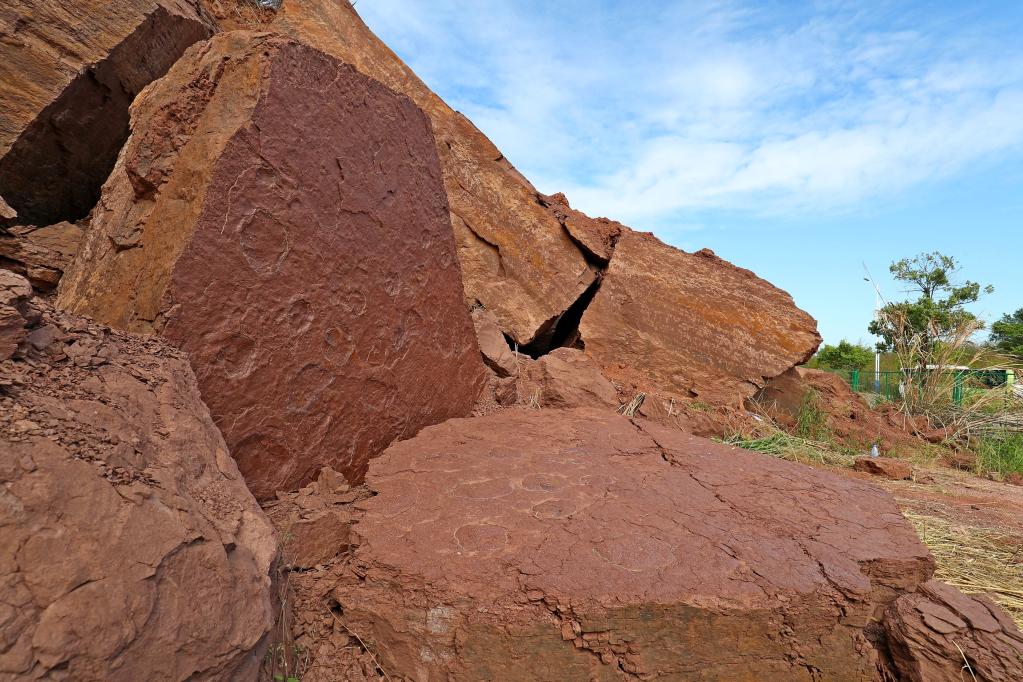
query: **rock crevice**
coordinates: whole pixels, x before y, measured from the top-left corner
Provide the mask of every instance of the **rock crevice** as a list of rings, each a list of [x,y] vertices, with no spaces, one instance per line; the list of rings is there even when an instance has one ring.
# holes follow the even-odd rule
[[[52,98],[35,113],[29,109],[15,111],[0,133],[0,193],[17,213],[22,224],[43,225],[84,219],[99,199],[100,191],[129,133],[129,105],[147,84],[162,76],[191,44],[207,38],[213,30],[190,5],[170,0],[132,0],[114,7],[78,9],[87,20],[85,31],[78,33],[83,16],[65,16],[76,8],[61,9],[53,4],[17,0],[0,12],[0,21],[6,23],[19,12],[33,19],[15,27],[11,39],[0,42],[0,76],[13,87],[23,86],[28,96],[19,95],[22,106]],[[42,75],[36,64],[26,63],[43,56],[67,63],[101,54],[102,58],[80,64],[78,72],[56,70]],[[106,40],[111,46],[105,54],[93,51]],[[7,69],[25,68],[7,81]]]

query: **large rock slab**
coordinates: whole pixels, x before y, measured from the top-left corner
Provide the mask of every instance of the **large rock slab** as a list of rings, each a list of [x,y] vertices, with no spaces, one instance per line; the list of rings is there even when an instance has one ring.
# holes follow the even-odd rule
[[[813,318],[795,306],[790,295],[746,270],[735,266],[705,250],[691,254],[668,246],[650,234],[624,230],[617,239],[614,253],[599,289],[580,320],[579,335],[587,353],[599,361],[610,378],[635,386],[640,391],[655,391],[685,399],[697,399],[711,405],[727,405],[737,410],[769,379],[809,359],[821,341]]]
[[[269,27],[295,37],[347,63],[398,92],[408,95],[429,116],[435,136],[450,207],[450,219],[457,243],[466,301],[478,302],[497,316],[502,330],[522,346],[549,332],[562,315],[595,279],[595,270],[558,220],[541,202],[536,190],[473,123],[442,101],[387,47],[368,28],[349,3],[332,0],[286,0]],[[237,25],[237,18],[228,18],[228,25]]]
[[[187,351],[206,400],[254,494],[261,499],[311,480],[318,468],[329,464],[353,480],[362,476],[367,461],[397,438],[412,436],[420,427],[470,413],[485,378],[461,286],[441,174],[428,121],[414,103],[325,54],[280,36],[232,31],[193,49],[134,104],[132,135],[107,186],[77,260],[62,280],[58,303],[121,328],[159,332]]]
[[[352,531],[359,544],[329,598],[335,614],[372,649],[388,674],[416,679],[592,680],[667,678],[682,680],[874,680],[881,660],[872,643],[881,628],[878,619],[889,602],[931,577],[934,562],[888,494],[873,486],[773,458],[730,448],[646,421],[634,421],[604,410],[581,409],[564,411],[505,411],[483,418],[451,420],[394,445],[372,463],[366,483],[378,494],[357,504],[362,514]]]
[[[113,333],[80,317],[54,313],[44,302],[35,301],[41,311],[15,358],[0,362],[0,578],[0,680],[102,680],[132,682],[140,680],[255,679],[265,636],[273,625],[270,570],[277,546],[272,528],[247,488],[204,404],[185,356],[161,341]]]
[[[42,225],[85,217],[98,199],[102,183],[113,168],[119,149],[128,135],[128,106],[145,85],[164,74],[188,46],[207,37],[213,28],[189,0],[7,0],[0,10],[0,109],[0,193],[24,224]]]
[[[912,682],[956,682],[965,678],[993,682],[1011,682],[1023,679],[1023,633],[1000,607],[985,596],[965,595],[943,583],[929,580],[915,593],[901,597],[888,607],[885,619],[885,626],[893,659],[900,678]]]

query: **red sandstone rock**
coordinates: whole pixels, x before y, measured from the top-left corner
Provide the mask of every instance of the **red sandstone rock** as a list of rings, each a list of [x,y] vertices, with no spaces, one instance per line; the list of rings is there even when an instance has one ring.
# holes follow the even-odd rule
[[[593,219],[581,212],[571,208],[564,194],[559,193],[551,196],[544,197],[543,201],[584,252],[599,263],[606,265],[610,260],[618,239],[625,227],[620,223],[604,218]]]
[[[396,439],[411,436],[422,426],[469,413],[485,378],[461,288],[439,166],[426,117],[408,100],[322,53],[281,37],[233,31],[190,50],[166,77],[145,92],[133,106],[133,133],[104,192],[77,261],[62,280],[58,303],[119,327],[159,331],[187,351],[206,400],[254,494],[261,500],[305,483],[326,463],[357,481],[370,458]]]
[[[113,168],[119,150],[128,135],[128,106],[145,85],[164,74],[188,46],[207,37],[213,29],[189,0],[5,0],[0,11],[0,112],[0,194],[18,214],[21,223],[43,225],[85,217],[98,199],[102,183]]]
[[[689,254],[666,245],[649,234],[626,230],[621,234],[600,288],[583,315],[578,330],[587,353],[598,361],[610,379],[636,385],[638,391],[649,392],[741,410],[743,401],[762,387],[767,380],[810,358],[820,341],[813,318],[794,306],[790,296],[746,270],[735,267],[706,250]]]
[[[913,469],[911,464],[903,460],[886,457],[859,456],[855,460],[853,466],[855,470],[864,472],[894,480],[911,480],[913,475]]]
[[[497,319],[492,312],[481,308],[473,308],[472,317],[482,358],[485,363],[498,377],[508,377],[517,373],[517,363],[515,354],[509,346],[498,324]]]
[[[354,66],[363,73],[410,97],[430,118],[450,206],[450,220],[455,236],[467,303],[478,302],[496,315],[503,331],[522,346],[549,332],[560,316],[595,281],[595,270],[554,215],[541,205],[537,191],[470,120],[444,103],[386,46],[367,27],[348,2],[333,0],[286,0],[269,26]],[[264,18],[252,18],[247,25],[264,30]],[[227,26],[239,26],[239,17],[227,17]],[[211,0],[203,0],[207,6],[218,4]]]
[[[26,326],[36,321],[39,313],[31,302],[33,292],[30,283],[21,276],[4,269],[0,269],[0,361],[10,358],[18,349],[27,336]]]
[[[445,179],[467,301],[480,303],[496,316],[501,331],[533,357],[561,345],[577,347],[575,329],[598,283],[599,271],[612,259],[605,293],[594,304],[600,311],[586,316],[593,341],[593,356],[618,384],[638,383],[640,391],[660,393],[665,402],[697,398],[703,402],[726,403],[733,414],[764,382],[810,356],[819,341],[812,319],[794,307],[789,296],[750,274],[719,259],[683,253],[635,233],[612,220],[591,218],[571,208],[563,195],[541,196],[467,119],[450,109],[368,30],[349,4],[316,0],[288,0],[272,20],[272,27],[340,58],[396,90],[408,94],[431,118]],[[621,266],[611,258],[620,233],[630,233]],[[714,310],[722,299],[726,303],[724,312]]]
[[[867,449],[876,442],[883,452],[909,450],[921,444],[912,434],[920,428],[901,414],[894,414],[882,408],[872,409],[862,397],[853,392],[848,383],[838,375],[824,371],[800,367],[796,367],[770,380],[752,401],[751,408],[764,412],[786,429],[795,429],[801,411],[809,400],[813,402],[812,407],[822,412],[826,418],[825,426],[833,437],[853,447]]]
[[[6,203],[2,196],[0,196],[0,225],[2,225],[17,218],[17,212]]]
[[[371,464],[366,483],[378,494],[357,504],[362,514],[353,530],[360,542],[330,595],[339,618],[363,639],[392,678],[559,680],[654,678],[717,680],[875,679],[879,658],[870,641],[880,609],[931,576],[934,562],[888,494],[871,485],[707,441],[645,421],[632,421],[606,410],[508,410],[485,418],[452,420],[395,445]]]
[[[350,527],[352,522],[350,507],[353,502],[368,496],[368,491],[361,487],[352,488],[339,473],[326,466],[320,472],[317,480],[295,492],[278,492],[277,499],[264,503],[264,509],[282,537],[282,557],[285,564],[293,569],[308,569],[327,563],[349,548]]]
[[[0,261],[5,267],[26,276],[36,288],[45,291],[55,288],[65,269],[69,266],[77,251],[83,235],[82,228],[72,223],[62,222],[57,224],[38,228],[29,226],[13,226],[7,233],[0,233]]]
[[[558,348],[537,360],[524,362],[518,378],[519,384],[518,391],[520,403],[536,402],[537,407],[551,408],[606,407],[616,410],[619,406],[618,395],[610,381],[603,377],[597,364],[582,351],[568,348]]]
[[[26,348],[22,358],[0,362],[0,593],[0,680],[96,680],[134,682],[141,680],[253,679],[273,620],[269,570],[277,549],[273,530],[248,490],[204,404],[184,355],[160,341],[112,333],[82,318],[56,313],[39,302],[44,316],[33,331],[53,328],[43,349]]]
[[[916,592],[899,598],[888,607],[884,621],[892,657],[901,679],[911,682],[956,682],[973,679],[989,682],[1015,682],[1023,678],[1023,633],[1000,607],[984,596],[966,596],[948,585],[935,581],[928,581]]]

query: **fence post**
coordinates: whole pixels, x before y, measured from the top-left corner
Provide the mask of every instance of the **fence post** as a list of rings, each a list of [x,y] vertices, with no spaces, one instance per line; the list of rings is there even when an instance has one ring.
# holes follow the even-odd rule
[[[859,388],[859,370],[853,369],[855,370],[851,370],[850,381],[853,392],[858,392]]]
[[[962,402],[963,384],[963,372],[956,371],[953,390],[953,403],[960,406]]]

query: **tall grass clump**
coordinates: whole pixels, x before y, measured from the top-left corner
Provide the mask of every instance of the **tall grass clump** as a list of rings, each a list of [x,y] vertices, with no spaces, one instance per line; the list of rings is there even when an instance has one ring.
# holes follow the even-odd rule
[[[822,405],[820,394],[816,390],[810,389],[802,396],[798,412],[796,416],[795,435],[801,438],[819,441],[829,441],[832,435],[827,425],[827,414]]]
[[[917,332],[902,312],[895,309],[881,311],[880,315],[884,323],[892,332],[893,346],[904,374],[900,386],[901,408],[908,417],[924,417],[933,425],[945,430],[948,440],[957,445],[968,446],[993,430],[1023,431],[1023,404],[1007,389],[990,389],[982,385],[972,372],[996,369],[1015,369],[1018,376],[1023,373],[1018,360],[972,344],[972,337],[984,327],[983,323],[974,319],[963,320],[948,329],[932,321],[925,332]],[[961,402],[952,399],[958,385],[961,389]],[[963,372],[954,368],[971,367],[971,372]]]
[[[1023,432],[1002,430],[984,434],[976,439],[975,450],[978,456],[978,464],[985,471],[995,472],[1003,477],[1010,474],[1018,474],[1023,475]]]

